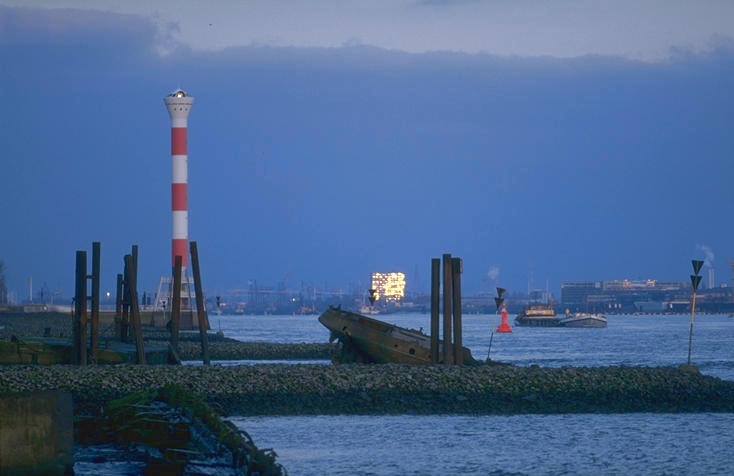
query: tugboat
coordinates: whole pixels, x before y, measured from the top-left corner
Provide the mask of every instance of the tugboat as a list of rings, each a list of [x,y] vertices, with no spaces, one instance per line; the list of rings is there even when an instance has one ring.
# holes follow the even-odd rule
[[[560,324],[560,320],[551,306],[547,305],[536,304],[530,306],[515,317],[515,325],[520,326],[547,327],[558,327]]]

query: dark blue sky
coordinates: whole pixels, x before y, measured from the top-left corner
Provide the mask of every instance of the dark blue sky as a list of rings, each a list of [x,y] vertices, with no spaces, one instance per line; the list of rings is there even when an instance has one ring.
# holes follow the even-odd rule
[[[94,13],[71,29],[48,28],[62,12],[0,8],[0,143],[2,147],[0,174],[0,259],[5,261],[8,286],[22,296],[27,294],[27,279],[73,294],[74,252],[102,241],[103,290],[110,290],[132,243],[140,245],[140,287],[153,291],[160,276],[170,271],[170,122],[161,98],[179,86],[197,98],[189,119],[189,237],[198,241],[205,288],[214,293],[246,285],[251,278],[272,286],[289,274],[292,287],[304,282],[346,288],[353,283],[366,287],[370,271],[406,271],[410,287],[428,288],[430,259],[448,251],[464,258],[464,293],[488,289],[487,271],[499,266],[499,285],[525,291],[531,265],[537,286],[557,290],[562,280],[644,278],[686,280],[691,258],[702,257],[701,245],[713,249],[718,282],[732,281],[726,260],[734,258],[731,210],[734,203],[734,47],[725,39],[707,53],[689,54],[682,50],[666,61],[644,62],[595,55],[570,59],[502,57],[445,52],[412,54],[363,46],[328,48],[237,47],[213,52],[194,51],[182,46],[161,57],[155,27],[141,17]]]

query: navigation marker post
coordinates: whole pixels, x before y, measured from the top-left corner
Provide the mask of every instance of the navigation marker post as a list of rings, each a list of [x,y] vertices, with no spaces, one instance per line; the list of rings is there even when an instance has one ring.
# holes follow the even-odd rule
[[[497,322],[497,316],[500,308],[503,304],[504,300],[502,296],[503,296],[506,291],[506,289],[497,286],[497,297],[494,298],[496,304],[495,321],[495,325]],[[491,348],[493,338],[494,330],[494,326],[492,326],[488,352],[487,362],[491,361],[490,360]]]
[[[375,288],[371,288],[367,291],[369,292],[369,296],[370,306],[373,307],[375,302],[376,302],[377,298],[376,294],[377,290]]]
[[[690,276],[692,284],[693,293],[692,300],[691,311],[690,326],[689,337],[688,356],[687,365],[691,366],[691,358],[692,338],[695,310],[696,296],[696,292],[701,280],[701,275],[700,277],[699,272],[704,262],[700,260],[692,260],[692,266],[695,274]]]

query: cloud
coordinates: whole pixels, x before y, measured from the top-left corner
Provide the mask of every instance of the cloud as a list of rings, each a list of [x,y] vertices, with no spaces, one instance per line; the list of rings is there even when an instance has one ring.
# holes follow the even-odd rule
[[[157,28],[152,21],[136,15],[129,15],[78,9],[44,9],[16,8],[0,6],[0,44],[11,45],[29,44],[62,45],[66,46],[83,45],[90,41],[106,44],[118,42],[124,40],[137,46],[148,43],[157,35]]]
[[[480,2],[480,0],[417,0],[413,5],[419,6],[442,7],[450,7],[466,5],[472,4],[476,4]]]
[[[488,277],[492,280],[496,281],[498,278],[500,274],[500,267],[495,265],[494,265],[489,268],[488,274]]]
[[[146,69],[166,55],[175,52],[189,50],[174,39],[178,27],[174,24],[159,24],[148,18],[139,15],[121,14],[79,9],[47,9],[17,8],[0,6],[0,53],[5,63],[14,67],[9,69],[9,75],[16,76],[33,72],[46,75],[50,78],[64,71],[88,72],[98,75],[103,71],[128,71],[142,67]]]
[[[160,45],[167,52],[166,38],[174,39],[196,50],[215,51],[230,47],[253,45],[338,48],[356,37],[362,44],[414,53],[444,51],[471,53],[484,52],[504,56],[549,56],[565,58],[597,54],[652,61],[664,60],[677,53],[676,46],[699,52],[711,47],[707,42],[718,35],[730,38],[734,31],[734,2],[688,2],[680,0],[665,1],[664,16],[659,2],[623,0],[605,3],[558,0],[553,2],[498,0],[412,0],[364,2],[338,0],[249,2],[218,2],[217,8],[205,8],[193,0],[162,0],[154,2],[122,2],[111,0],[35,0],[36,4],[75,8],[80,12],[88,8],[138,15],[157,27]],[[26,6],[33,0],[0,0]],[[79,27],[88,28],[87,19],[80,15]],[[169,31],[168,24],[176,25],[176,31]]]

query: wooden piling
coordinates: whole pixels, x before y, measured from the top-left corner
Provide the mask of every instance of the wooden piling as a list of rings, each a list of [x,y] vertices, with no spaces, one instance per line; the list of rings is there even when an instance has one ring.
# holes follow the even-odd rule
[[[453,320],[454,342],[454,363],[457,365],[463,365],[463,358],[462,341],[463,337],[462,333],[461,286],[462,261],[461,258],[452,258],[452,278],[453,300]]]
[[[208,319],[206,314],[205,305],[202,288],[200,274],[197,245],[196,241],[190,241],[190,251],[195,288],[195,292],[197,305],[197,313],[199,329],[201,338],[201,342],[203,361],[204,365],[210,365],[207,332],[208,327],[209,329]]]
[[[86,356],[86,331],[87,285],[86,281],[87,277],[87,260],[85,251],[76,251],[76,258],[75,300],[75,309],[72,326],[72,360],[73,364],[82,365],[86,365],[87,361]]]
[[[80,345],[79,340],[80,328],[79,330],[80,312],[79,302],[80,286],[80,255],[78,250],[76,253],[75,278],[75,289],[73,301],[72,326],[71,325],[72,333],[72,346],[71,363],[75,365],[79,363],[79,351]]]
[[[138,245],[132,245],[131,250],[131,273],[132,285],[130,289],[132,293],[131,298],[131,315],[133,318],[133,322],[136,340],[136,349],[138,356],[138,364],[146,365],[146,360],[142,330],[142,324],[139,307],[140,303],[137,290],[138,266]]]
[[[128,294],[126,297],[129,304],[131,320],[135,336],[136,343],[137,363],[145,366],[146,362],[138,303],[137,291],[134,285],[128,287]],[[125,255],[128,274],[125,280],[129,283],[136,283],[135,275],[137,270],[133,260],[133,255]]]
[[[439,321],[440,277],[440,259],[436,258],[431,260],[431,323],[430,327],[431,343],[431,363],[435,364],[439,362]]]
[[[115,336],[121,341],[123,340],[122,333],[122,307],[123,297],[122,293],[123,283],[123,274],[117,274],[116,290],[115,305],[115,316],[114,320],[115,324]]]
[[[98,358],[99,338],[99,319],[100,297],[100,272],[101,246],[100,242],[93,242],[92,259],[92,266],[91,316],[91,358],[92,362],[97,363]]]
[[[135,300],[135,305],[139,304],[137,294],[137,269],[138,249],[138,245],[132,245],[131,249],[130,260],[128,264],[128,271],[126,271],[126,279],[128,293],[126,294],[126,298],[128,306],[127,341],[129,342],[131,337],[130,333],[135,333],[133,318],[133,304],[131,296],[133,295],[132,291],[134,290]]]
[[[171,320],[171,344],[174,350],[178,353],[179,334],[181,314],[181,298],[182,276],[182,256],[175,256],[173,274],[173,288]]]
[[[451,254],[443,254],[443,273],[444,277],[443,284],[443,347],[443,363],[446,365],[453,365],[452,335],[452,261]]]
[[[137,275],[138,253],[138,245],[132,245],[131,254],[131,263],[133,267],[132,278],[131,288],[135,290],[137,295]]]
[[[124,275],[123,284],[122,316],[121,327],[121,342],[129,342],[129,313],[130,307],[129,290],[130,286],[129,277],[129,269],[130,255],[124,255],[124,267],[123,271]]]

